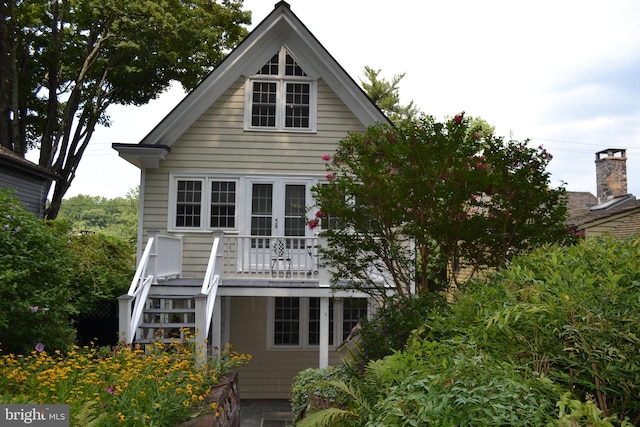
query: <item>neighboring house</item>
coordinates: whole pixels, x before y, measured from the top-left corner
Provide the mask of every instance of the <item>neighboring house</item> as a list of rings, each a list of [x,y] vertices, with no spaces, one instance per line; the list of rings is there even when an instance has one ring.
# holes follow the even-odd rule
[[[15,195],[22,203],[26,210],[32,212],[41,219],[44,215],[47,193],[49,187],[49,183],[58,177],[46,169],[19,156],[11,150],[0,146],[0,188],[5,187],[13,189]]]
[[[112,144],[120,156],[141,169],[138,253],[140,263],[129,294],[120,298],[120,336],[128,342],[180,335],[179,327],[196,328],[198,347],[206,336],[214,349],[230,342],[235,350],[254,356],[250,366],[241,370],[242,398],[288,398],[293,377],[302,369],[342,363],[336,349],[362,316],[370,315],[374,305],[366,294],[348,291],[330,283],[328,273],[319,265],[318,248],[323,243],[305,222],[314,216],[311,187],[327,181],[323,155],[335,152],[339,141],[352,132],[364,132],[369,125],[389,121],[283,1],[275,9],[250,33],[244,41],[138,144]]]
[[[596,165],[597,197],[587,192],[568,192],[568,204],[569,216],[568,225],[578,232],[583,232],[585,238],[589,238],[609,235],[617,239],[621,239],[640,234],[640,203],[633,194],[627,194],[627,185],[626,150],[610,148],[596,153]]]

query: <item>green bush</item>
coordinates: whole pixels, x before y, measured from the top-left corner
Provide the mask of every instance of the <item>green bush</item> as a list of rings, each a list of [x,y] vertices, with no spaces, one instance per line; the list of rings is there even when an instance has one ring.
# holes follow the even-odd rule
[[[303,417],[307,411],[311,411],[323,409],[329,406],[339,404],[343,401],[340,396],[340,392],[335,388],[326,385],[332,381],[346,381],[350,376],[350,369],[345,366],[330,366],[322,369],[312,368],[306,369],[298,373],[294,380],[291,392],[292,392],[291,403],[294,419],[299,419]]]
[[[135,271],[135,248],[130,244],[120,239],[107,235],[94,233],[75,235],[71,237],[69,247],[75,257],[72,266],[72,277],[73,285],[78,294],[76,302],[80,316],[89,315],[100,308],[105,301],[114,302],[117,297],[127,292]]]
[[[67,348],[73,344],[75,332],[71,325],[71,317],[75,312],[75,307],[72,301],[75,296],[71,286],[72,262],[67,236],[52,223],[43,221],[23,209],[22,204],[6,189],[0,191],[0,345],[3,352],[14,353],[29,353],[36,348],[58,349]]]
[[[351,425],[384,426],[523,425],[604,427],[638,425],[640,420],[640,339],[637,335],[640,326],[640,240],[615,241],[603,239],[586,241],[574,246],[541,248],[524,257],[514,259],[507,268],[492,275],[487,282],[475,281],[466,284],[449,310],[424,312],[421,318],[422,325],[414,331],[402,350],[367,364],[357,392],[349,396],[365,396],[363,400],[342,402],[340,407],[350,408]],[[316,414],[317,426],[335,417],[336,411]],[[369,408],[360,402],[369,400],[376,402]],[[358,408],[359,417],[353,418],[354,408]],[[344,384],[354,385],[354,381],[348,380]]]
[[[433,292],[418,296],[400,297],[389,298],[384,307],[380,308],[370,320],[365,319],[361,321],[361,328],[358,332],[359,346],[359,353],[356,358],[360,366],[364,365],[370,360],[380,359],[390,354],[394,351],[402,350],[408,338],[414,330],[423,324],[425,319],[434,311],[444,311],[447,307],[445,299],[440,294]]]

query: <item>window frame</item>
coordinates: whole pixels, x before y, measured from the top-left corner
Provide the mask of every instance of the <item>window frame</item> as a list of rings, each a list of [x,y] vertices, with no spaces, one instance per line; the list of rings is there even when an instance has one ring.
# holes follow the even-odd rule
[[[269,297],[267,303],[267,335],[266,340],[267,346],[267,350],[272,351],[298,350],[302,351],[307,350],[319,350],[319,344],[309,344],[310,306],[310,300],[317,297],[304,297],[282,296],[288,298],[295,298],[299,299],[299,303],[298,336],[301,340],[296,344],[275,344],[275,302],[277,297]],[[335,350],[344,340],[343,330],[344,322],[344,307],[343,302],[344,298],[339,298],[329,297],[330,307],[333,305],[333,310],[329,310],[333,312],[333,317],[329,323],[333,331],[334,342],[329,344],[329,350]],[[358,299],[367,299],[367,317],[371,318],[373,311],[372,299],[368,298],[358,297],[352,297]]]
[[[239,227],[240,185],[240,179],[227,176],[180,173],[178,174],[170,174],[170,179],[169,184],[167,230],[171,232],[209,232],[213,230],[237,231]],[[178,184],[179,181],[200,181],[202,186],[202,191],[200,203],[200,225],[196,227],[177,226]],[[234,219],[234,227],[210,227],[212,206],[211,203],[212,182],[231,182],[235,183]]]
[[[279,62],[277,75],[262,74],[254,74],[245,78],[245,87],[244,130],[249,131],[315,133],[317,130],[317,79],[311,76],[305,71],[308,76],[289,75],[285,75],[287,54],[300,66],[297,60],[289,50],[282,46],[278,53]],[[254,83],[276,83],[275,120],[275,126],[252,126],[253,98],[254,91],[253,87]],[[286,127],[287,89],[287,84],[305,84],[309,85],[309,111],[308,115],[309,127]]]

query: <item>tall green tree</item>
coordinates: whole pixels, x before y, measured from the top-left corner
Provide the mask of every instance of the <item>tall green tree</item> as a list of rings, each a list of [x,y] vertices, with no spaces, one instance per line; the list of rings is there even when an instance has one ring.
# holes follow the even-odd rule
[[[404,106],[400,104],[399,83],[406,74],[395,75],[391,81],[380,77],[381,70],[377,70],[365,65],[364,74],[365,80],[360,79],[360,84],[370,98],[389,118],[392,122],[396,122],[415,117],[418,113],[418,109],[411,100],[408,104]]]
[[[413,285],[420,294],[436,289],[455,279],[458,268],[465,268],[470,275],[487,268],[500,268],[515,255],[546,243],[562,240],[566,235],[564,224],[566,207],[562,200],[566,190],[550,188],[550,174],[545,170],[552,156],[542,148],[531,148],[524,142],[503,139],[485,131],[482,124],[459,115],[441,123],[428,115],[391,125],[372,126],[363,134],[353,133],[341,141],[334,157],[326,156],[329,185],[318,185],[312,190],[320,208],[309,227],[321,226],[330,243],[323,254],[336,280],[370,293],[382,295],[392,285],[400,295],[409,294]],[[448,278],[440,274],[446,268]]]
[[[48,219],[57,217],[61,202],[75,176],[76,170],[98,124],[109,125],[107,107],[112,104],[143,105],[167,89],[172,81],[179,81],[187,89],[191,89],[223,59],[224,55],[247,34],[244,24],[250,23],[250,13],[242,10],[242,0],[159,0],[151,1],[129,0],[10,0],[0,2],[0,53],[3,59],[0,66],[0,143],[22,156],[31,148],[40,148],[39,165],[62,177],[53,184],[52,200],[45,214]]]
[[[86,232],[99,233],[118,238],[129,243],[135,242],[137,238],[137,230],[139,189],[138,187],[129,191],[126,196],[110,199],[98,196],[79,195],[63,200],[58,218],[68,221],[74,233],[82,233]]]

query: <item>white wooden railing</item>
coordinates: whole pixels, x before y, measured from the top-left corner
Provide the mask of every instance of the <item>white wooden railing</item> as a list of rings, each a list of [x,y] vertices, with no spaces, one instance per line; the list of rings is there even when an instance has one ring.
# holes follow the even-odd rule
[[[228,279],[268,279],[272,281],[284,280],[317,281],[321,270],[319,260],[319,239],[315,237],[285,237],[236,235],[225,235],[223,242],[223,278]]]
[[[196,352],[198,364],[202,364],[206,353],[208,339],[211,328],[217,294],[217,290],[220,283],[222,268],[222,258],[223,254],[221,253],[223,236],[221,231],[214,232],[212,247],[200,294],[195,297],[196,334],[195,338],[196,344]],[[219,339],[214,339],[212,343],[212,348],[219,351],[220,347]]]
[[[119,296],[119,329],[120,339],[127,344],[131,344],[135,338],[136,332],[141,322],[147,298],[151,285],[157,282],[158,278],[180,277],[182,273],[182,238],[178,237],[157,235],[156,231],[150,231],[146,246],[140,260],[127,294]]]

